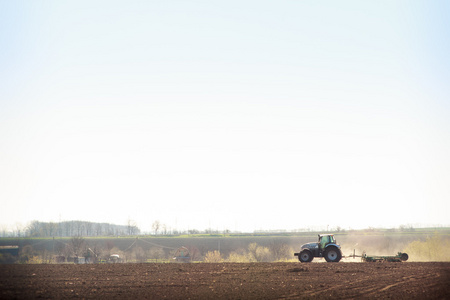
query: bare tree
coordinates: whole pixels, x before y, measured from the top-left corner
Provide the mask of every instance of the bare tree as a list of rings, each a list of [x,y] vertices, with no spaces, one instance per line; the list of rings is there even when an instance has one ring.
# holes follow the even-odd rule
[[[161,260],[165,258],[165,253],[163,249],[159,247],[153,247],[148,250],[148,254],[149,258],[156,260],[157,263],[159,259],[160,260]]]
[[[161,224],[159,220],[156,220],[152,225],[152,229],[154,230],[155,234],[156,235],[157,235],[159,230],[161,226]]]
[[[41,230],[40,225],[38,221],[33,221],[28,225],[27,230],[27,235],[31,237],[35,237],[40,236],[41,232],[40,232]]]
[[[85,222],[86,237],[87,236],[92,236],[93,227],[93,223],[91,222]]]
[[[20,222],[16,222],[15,226],[16,228],[16,232],[18,237],[21,237],[21,234],[23,234],[23,228],[24,228],[22,224]]]
[[[137,226],[136,222],[130,219],[128,219],[127,224],[127,234],[130,235],[135,235],[137,232]]]
[[[96,236],[100,236],[102,233],[102,225],[99,223],[97,223],[95,227],[95,232]]]
[[[85,242],[85,240],[80,236],[76,236],[78,237],[73,237],[70,242],[73,252],[76,255],[80,254],[84,249],[83,249]]]
[[[142,247],[134,247],[132,250],[132,256],[134,256],[136,262],[145,262],[147,257],[146,258],[146,254]]]
[[[6,225],[2,225],[1,228],[0,232],[1,232],[0,236],[3,237],[7,237],[8,227]]]

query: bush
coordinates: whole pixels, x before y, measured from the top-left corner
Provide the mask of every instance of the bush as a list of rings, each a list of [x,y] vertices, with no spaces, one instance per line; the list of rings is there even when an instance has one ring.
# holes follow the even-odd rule
[[[204,261],[204,262],[211,263],[218,263],[223,262],[223,259],[219,251],[215,250],[216,251],[208,251],[205,256]]]
[[[18,258],[8,253],[3,253],[5,254],[0,254],[0,264],[12,264],[16,262]]]
[[[295,261],[293,255],[294,251],[293,250],[289,245],[285,244],[272,244],[270,248],[271,252],[273,253],[273,257],[275,261]]]
[[[269,248],[267,247],[261,246],[255,243],[251,243],[248,247],[249,254],[248,255],[250,259],[250,261],[261,262],[268,262],[273,261],[273,255]]]
[[[259,246],[256,250],[256,260],[259,262],[268,262],[273,261],[273,256],[271,251],[267,247]]]
[[[229,255],[227,259],[228,262],[243,263],[251,262],[249,258],[248,253],[245,253],[245,250],[240,250],[242,251],[232,251]]]
[[[30,264],[42,264],[44,263],[43,259],[38,256],[32,256],[31,258],[30,256],[27,263]]]

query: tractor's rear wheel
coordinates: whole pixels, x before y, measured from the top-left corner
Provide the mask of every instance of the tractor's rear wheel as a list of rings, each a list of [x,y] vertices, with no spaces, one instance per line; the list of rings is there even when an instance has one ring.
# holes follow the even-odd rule
[[[308,250],[304,250],[300,252],[298,256],[300,262],[304,263],[305,262],[311,262],[313,260],[313,256],[311,252]]]
[[[407,261],[409,257],[407,253],[402,253],[400,259],[402,261]]]
[[[327,248],[324,253],[324,256],[327,262],[338,262],[341,260],[342,256],[341,251],[337,248],[333,246],[328,248]]]

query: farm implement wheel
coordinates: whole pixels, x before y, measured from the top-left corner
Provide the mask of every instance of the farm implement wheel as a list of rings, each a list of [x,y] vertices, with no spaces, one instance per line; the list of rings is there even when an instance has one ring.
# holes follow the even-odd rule
[[[330,247],[326,249],[324,253],[324,256],[327,262],[338,262],[340,261],[342,256],[340,250],[335,247]]]
[[[299,261],[303,263],[304,262],[311,262],[313,260],[313,256],[311,252],[308,250],[304,250],[300,252],[298,256]]]

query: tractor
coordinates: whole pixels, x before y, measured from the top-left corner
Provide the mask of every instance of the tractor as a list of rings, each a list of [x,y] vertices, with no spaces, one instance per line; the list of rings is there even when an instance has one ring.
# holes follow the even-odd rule
[[[301,251],[298,253],[294,253],[294,256],[298,256],[299,261],[303,263],[310,262],[312,261],[314,257],[324,257],[327,262],[339,262],[342,257],[341,247],[336,242],[334,235],[330,234],[319,234],[319,239],[317,243],[308,243],[301,246]]]

